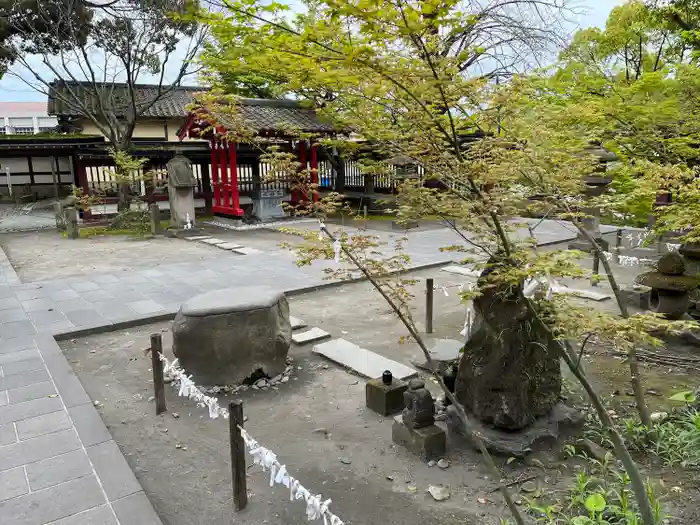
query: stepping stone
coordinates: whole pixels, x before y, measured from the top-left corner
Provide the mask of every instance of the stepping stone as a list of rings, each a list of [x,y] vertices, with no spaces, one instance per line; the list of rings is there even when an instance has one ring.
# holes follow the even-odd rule
[[[445,272],[458,274],[470,277],[478,278],[481,273],[480,271],[473,270],[469,268],[463,266],[453,265],[448,265],[440,270]]]
[[[219,248],[226,250],[233,250],[243,248],[243,246],[235,243],[227,242],[215,245]]]
[[[417,375],[417,370],[360,347],[348,341],[341,338],[322,343],[314,346],[312,351],[352,370],[362,376],[373,379],[381,376],[385,370],[391,371],[393,376],[402,380]]]
[[[202,240],[210,238],[209,236],[193,236],[189,237],[183,237],[184,239],[192,241],[202,241]]]
[[[214,238],[208,238],[206,239],[202,239],[201,242],[212,245],[217,245],[225,243],[226,241],[220,239]]]
[[[261,250],[249,247],[242,247],[238,248],[232,249],[233,252],[243,255],[247,255],[251,254],[262,253]]]
[[[437,339],[429,350],[431,358],[439,370],[443,370],[448,362],[452,362],[460,356],[460,352],[465,342],[452,339]],[[421,369],[430,370],[427,362],[422,355],[419,359],[412,360],[412,364]]]
[[[294,330],[306,327],[307,325],[304,321],[295,317],[291,316],[289,317],[290,321],[292,330]]]
[[[611,295],[592,291],[588,290],[578,289],[569,288],[565,286],[558,285],[552,289],[554,293],[570,295],[599,302],[611,298]]]
[[[292,335],[292,340],[296,345],[301,345],[317,341],[331,337],[329,333],[317,327],[314,327],[309,330],[304,332],[297,333]]]

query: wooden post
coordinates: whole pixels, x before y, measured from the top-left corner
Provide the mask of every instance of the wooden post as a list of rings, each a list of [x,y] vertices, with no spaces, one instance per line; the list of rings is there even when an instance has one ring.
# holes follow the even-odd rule
[[[426,327],[425,330],[427,334],[433,333],[433,325],[434,283],[434,279],[429,277],[426,281],[426,319],[425,323]]]
[[[151,346],[152,369],[153,373],[154,393],[156,405],[156,416],[166,411],[165,394],[165,387],[163,373],[163,364],[159,357],[162,353],[162,339],[161,334],[151,334],[150,338]]]
[[[65,208],[64,213],[66,225],[71,239],[78,239],[80,235],[79,233],[78,218],[78,213],[77,208],[71,207],[69,208]]]
[[[598,256],[598,253],[594,251],[593,256],[593,264],[592,273],[591,286],[595,287],[598,285],[598,281],[596,277],[599,273],[599,268],[600,260]]]
[[[160,224],[160,214],[159,207],[157,203],[153,202],[153,203],[149,205],[150,213],[150,219],[151,233],[153,236],[157,235]]]
[[[236,400],[229,403],[230,441],[232,476],[233,499],[236,512],[242,510],[247,506],[247,487],[245,453],[245,444],[240,431],[244,424],[243,409],[243,404],[241,400]]]
[[[620,257],[622,249],[622,239],[623,241],[622,232],[622,228],[618,228],[616,231],[616,235],[615,256],[615,261],[618,265],[619,263]]]

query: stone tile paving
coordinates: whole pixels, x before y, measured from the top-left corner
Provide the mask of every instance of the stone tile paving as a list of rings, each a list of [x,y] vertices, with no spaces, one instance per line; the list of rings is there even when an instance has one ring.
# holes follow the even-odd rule
[[[323,268],[335,268],[334,261],[317,262],[311,268],[293,265],[294,255],[280,248],[242,256],[238,255],[195,263],[176,263],[124,273],[96,275],[21,284],[1,249],[0,262],[0,524],[5,525],[148,525],[161,523],[150,503],[54,338],[105,330],[172,317],[183,301],[192,296],[210,290],[255,284],[296,292],[325,284]],[[438,247],[456,242],[454,234],[446,230],[408,233],[407,250],[415,267],[444,264],[455,258],[454,254],[440,254]],[[573,237],[560,226],[547,224],[538,235],[542,242],[563,241]]]
[[[157,525],[161,523],[144,494],[139,484],[52,335],[43,333],[31,335],[16,335],[5,338],[0,346],[0,469],[0,522],[4,525],[84,524],[101,525],[138,524]]]

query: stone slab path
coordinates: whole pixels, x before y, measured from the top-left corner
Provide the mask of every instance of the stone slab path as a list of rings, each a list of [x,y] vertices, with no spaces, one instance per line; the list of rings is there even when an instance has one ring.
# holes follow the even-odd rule
[[[391,371],[393,376],[403,380],[416,375],[417,371],[407,366],[360,347],[342,338],[338,338],[322,343],[313,346],[313,352],[323,356],[351,370],[364,377],[372,379],[381,377],[383,372],[387,370]]]
[[[296,267],[292,253],[280,250],[274,252],[241,250],[244,254],[190,263],[174,263],[146,269],[85,276],[22,284],[4,253],[0,249],[0,524],[8,525],[160,525],[160,521],[98,413],[55,340],[172,318],[182,302],[195,295],[224,287],[263,285],[292,294],[328,285],[323,269],[337,267],[333,261],[319,261],[308,267]],[[411,257],[412,269],[452,264],[460,254],[441,253],[439,247],[459,242],[454,233],[446,230],[409,233],[405,249]],[[541,243],[565,242],[576,236],[564,226],[546,221],[538,227],[537,236]],[[390,243],[394,235],[383,234],[382,239]],[[315,227],[307,221],[301,221],[298,226]]]

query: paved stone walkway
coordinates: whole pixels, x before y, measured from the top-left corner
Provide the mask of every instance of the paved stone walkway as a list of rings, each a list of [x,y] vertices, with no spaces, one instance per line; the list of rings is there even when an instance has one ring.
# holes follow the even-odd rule
[[[219,258],[200,263],[169,264],[149,269],[22,284],[0,249],[0,525],[157,525],[161,522],[54,338],[69,337],[172,317],[183,300],[209,290],[255,284],[268,286],[296,293],[326,284],[322,268],[335,267],[333,261],[319,262],[310,267],[296,267],[293,253],[278,250]],[[444,264],[459,258],[459,254],[440,253],[438,247],[458,242],[455,235],[446,229],[410,233],[406,249],[416,267]],[[540,243],[561,242],[574,236],[570,230],[549,221],[537,232]],[[393,234],[385,233],[380,236],[389,241]]]

